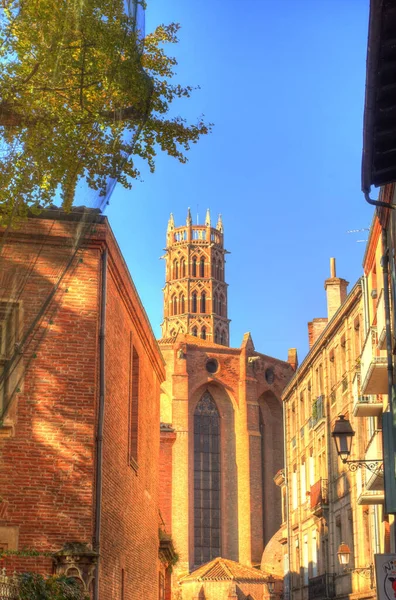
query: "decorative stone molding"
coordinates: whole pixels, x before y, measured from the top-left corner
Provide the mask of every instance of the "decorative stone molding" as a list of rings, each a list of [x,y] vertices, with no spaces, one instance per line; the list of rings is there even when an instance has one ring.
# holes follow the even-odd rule
[[[92,583],[94,579],[96,566],[98,559],[98,553],[92,550],[84,543],[75,542],[65,544],[61,550],[53,554],[53,558],[55,565],[56,574],[63,574],[69,577],[73,577],[80,583],[83,590],[89,593],[92,589]]]

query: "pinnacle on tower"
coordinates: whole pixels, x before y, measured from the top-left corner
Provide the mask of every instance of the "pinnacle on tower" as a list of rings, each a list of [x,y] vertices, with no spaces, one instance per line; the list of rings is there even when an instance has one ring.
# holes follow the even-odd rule
[[[191,226],[192,224],[192,219],[191,214],[190,207],[188,207],[188,211],[187,215],[186,224],[187,226]]]
[[[218,216],[217,226],[216,224],[216,229],[222,233],[223,233],[223,227],[222,216],[220,213]]]
[[[168,223],[167,231],[168,233],[173,230],[174,230],[174,220],[173,213],[170,213],[170,217]]]
[[[209,207],[206,212],[205,225],[210,228],[211,224],[210,212]]]

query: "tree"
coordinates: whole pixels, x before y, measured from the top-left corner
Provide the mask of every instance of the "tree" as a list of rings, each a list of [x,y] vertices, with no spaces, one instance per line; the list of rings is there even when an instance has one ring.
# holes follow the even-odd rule
[[[153,172],[158,148],[184,163],[189,146],[212,129],[201,117],[194,125],[179,116],[169,116],[172,101],[189,97],[194,88],[172,82],[176,60],[165,53],[164,45],[177,43],[178,24],[161,25],[143,40],[137,27],[135,17],[125,11],[125,0],[3,0],[3,8],[0,15],[0,148],[0,224],[6,224],[38,206],[47,206],[59,194],[65,209],[69,209],[74,201],[76,184],[83,176],[89,187],[104,197],[109,179],[115,179],[128,188],[140,174],[135,162],[136,157],[144,158]]]

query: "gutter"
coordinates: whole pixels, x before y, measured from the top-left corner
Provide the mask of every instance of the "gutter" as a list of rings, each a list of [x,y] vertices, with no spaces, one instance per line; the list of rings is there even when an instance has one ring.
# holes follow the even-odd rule
[[[107,269],[108,252],[106,247],[102,255],[101,274],[101,293],[99,347],[99,397],[98,416],[96,440],[96,455],[95,478],[96,485],[95,490],[95,514],[94,537],[94,549],[98,554],[94,584],[94,592],[93,596],[94,600],[99,600],[99,582],[100,548],[101,518],[102,506],[102,476],[103,454],[103,434],[104,420],[105,398],[105,338],[106,316]]]

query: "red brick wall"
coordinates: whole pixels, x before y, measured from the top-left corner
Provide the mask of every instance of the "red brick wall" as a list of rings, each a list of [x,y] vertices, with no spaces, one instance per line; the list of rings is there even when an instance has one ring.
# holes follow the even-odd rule
[[[25,349],[23,357],[25,376],[6,422],[13,422],[14,436],[0,441],[0,467],[1,497],[8,505],[0,526],[19,526],[19,548],[30,547],[47,551],[57,550],[67,541],[92,542],[92,510],[97,349],[98,295],[100,254],[97,249],[85,249],[75,260],[52,303],[35,331],[35,337]],[[58,245],[56,238],[42,247],[40,239],[33,240],[31,235],[49,232],[48,223],[36,219],[24,228],[30,238],[14,244],[10,239],[1,262],[1,278],[18,284],[18,299],[22,307],[22,322],[24,331],[29,327],[49,293],[59,272],[70,256],[68,249]],[[53,236],[62,233],[62,227],[56,223],[51,232]],[[23,561],[19,558],[19,567],[23,568]],[[11,296],[13,287],[7,287]]]
[[[92,240],[79,253],[39,326],[35,329],[38,342],[32,343],[23,356],[25,371],[21,391],[12,405],[6,421],[14,429],[11,437],[1,437],[5,430],[0,427],[0,464],[1,498],[8,508],[0,513],[0,526],[19,526],[19,548],[30,547],[47,551],[59,550],[68,540],[92,544],[94,531],[95,455],[96,422],[98,403],[98,364],[100,307],[101,253],[106,244],[109,250],[105,348],[106,386],[103,457],[102,524],[100,551],[100,600],[120,598],[122,568],[124,572],[124,600],[140,597],[156,600],[158,591],[158,472],[159,450],[159,385],[164,376],[162,360],[148,321],[115,241],[107,224],[98,224]],[[23,324],[27,329],[50,291],[70,253],[66,245],[76,224],[33,219],[11,236],[0,265],[0,289],[14,281],[27,282],[20,295],[23,311]],[[129,459],[129,444],[131,371],[130,364],[131,341],[139,356],[139,404],[137,464],[131,465]],[[31,568],[32,560],[19,560],[19,570]],[[51,568],[35,559],[34,564],[44,572]]]
[[[172,447],[176,437],[175,431],[167,430],[161,430],[160,447],[159,475],[160,479],[159,504],[162,518],[164,522],[167,534],[172,532]]]
[[[101,598],[120,598],[121,569],[124,569],[125,577],[124,596],[126,600],[139,597],[156,598],[158,583],[157,561],[158,553],[158,473],[159,451],[159,381],[148,358],[128,306],[119,292],[119,276],[115,265],[110,261],[107,293],[106,330],[106,403],[104,430],[104,458],[101,550],[105,559],[101,563]],[[139,356],[139,413],[137,465],[130,465],[128,459],[130,384],[130,363],[131,341]]]

